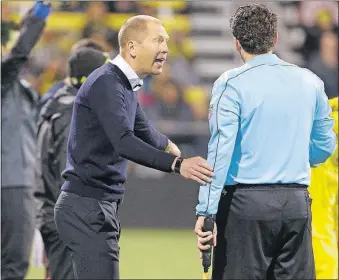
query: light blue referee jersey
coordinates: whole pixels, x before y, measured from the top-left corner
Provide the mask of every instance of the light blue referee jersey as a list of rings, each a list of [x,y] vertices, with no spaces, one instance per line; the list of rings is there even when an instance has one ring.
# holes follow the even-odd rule
[[[322,80],[308,70],[286,62],[280,59],[275,54],[265,54],[254,57],[241,67],[227,71],[218,78],[214,84],[211,96],[209,120],[211,136],[208,146],[208,163],[214,168],[214,176],[211,183],[200,187],[199,200],[196,210],[198,215],[208,216],[216,214],[222,190],[229,185],[241,184],[283,184],[289,183],[310,184],[310,166],[315,166],[326,161],[335,150],[336,138],[333,128],[334,122],[330,115],[331,111]]]

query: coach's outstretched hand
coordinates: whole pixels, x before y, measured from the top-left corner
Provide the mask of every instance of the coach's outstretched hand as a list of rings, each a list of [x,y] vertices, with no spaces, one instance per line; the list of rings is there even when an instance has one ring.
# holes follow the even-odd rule
[[[192,158],[188,158],[183,160],[180,170],[180,174],[185,178],[193,180],[201,184],[211,183],[211,178],[213,175],[213,168],[209,166],[206,160],[201,157],[194,157]]]

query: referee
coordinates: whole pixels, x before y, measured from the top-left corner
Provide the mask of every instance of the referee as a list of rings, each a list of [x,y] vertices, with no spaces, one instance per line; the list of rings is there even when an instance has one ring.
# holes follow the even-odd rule
[[[119,240],[121,227],[118,216],[118,208],[123,199],[127,159],[168,173],[175,171],[184,177],[192,179],[203,184],[210,181],[212,170],[202,158],[198,157],[186,159],[181,158],[179,149],[166,137],[155,130],[148,122],[144,112],[139,105],[136,92],[142,85],[142,78],[149,74],[157,75],[161,73],[168,51],[167,45],[168,35],[160,20],[148,16],[137,16],[129,19],[120,29],[119,36],[120,54],[113,60],[93,72],[79,90],[75,99],[68,143],[66,168],[63,174],[65,182],[55,207],[55,221],[60,237],[71,252],[75,279],[119,279]]]
[[[198,217],[195,229],[198,236],[198,248],[204,251],[207,247],[202,244],[213,237],[212,233],[202,233],[201,229],[206,216],[215,217],[218,231],[214,232],[214,255],[212,279],[315,279],[314,261],[312,248],[310,198],[307,188],[310,184],[310,168],[325,162],[335,150],[336,138],[333,129],[333,121],[330,117],[331,110],[324,89],[324,83],[312,72],[281,60],[271,52],[278,40],[277,25],[277,16],[264,5],[252,4],[239,7],[231,19],[230,24],[235,40],[235,48],[245,63],[243,66],[226,72],[214,83],[210,108],[210,116],[211,139],[209,144],[208,163],[212,165],[215,174],[211,183],[200,187],[199,202],[196,209]]]

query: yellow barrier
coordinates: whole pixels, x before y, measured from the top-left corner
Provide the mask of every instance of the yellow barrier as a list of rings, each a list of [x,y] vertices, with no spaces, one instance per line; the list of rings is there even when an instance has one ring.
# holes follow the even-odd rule
[[[47,24],[46,29],[53,31],[79,31],[85,26],[86,22],[86,14],[81,13],[63,12],[50,13],[51,14],[47,20]],[[163,22],[169,34],[172,30],[177,29],[185,31],[190,31],[191,29],[190,23],[188,17],[184,15],[176,15],[169,17],[162,17],[160,18]],[[110,13],[105,21],[107,25],[114,30],[119,30],[123,23],[130,17],[136,15],[134,14]],[[20,16],[16,14],[12,17],[16,22],[20,22]]]
[[[143,1],[142,4],[151,6],[155,8],[164,7],[169,7],[176,11],[178,11],[183,10],[186,6],[186,2],[184,1]]]
[[[312,168],[311,186],[310,186],[309,190],[313,198],[312,209],[312,238],[315,258],[316,274],[316,279],[338,279],[338,194],[338,146],[335,153],[328,161],[316,168]],[[336,120],[335,127],[338,138],[338,97],[329,101],[333,111],[331,116]]]

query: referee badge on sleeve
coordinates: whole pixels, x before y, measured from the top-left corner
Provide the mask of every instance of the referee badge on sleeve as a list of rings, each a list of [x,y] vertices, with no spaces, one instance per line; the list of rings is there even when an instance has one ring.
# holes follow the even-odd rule
[[[213,106],[212,103],[209,107],[208,116],[209,121],[213,115]]]

